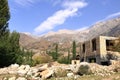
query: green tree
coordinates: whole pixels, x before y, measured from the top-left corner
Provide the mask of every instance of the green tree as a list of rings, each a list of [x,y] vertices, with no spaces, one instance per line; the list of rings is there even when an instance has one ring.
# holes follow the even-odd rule
[[[9,31],[8,26],[8,22],[10,18],[10,14],[9,10],[8,1],[6,0],[0,0],[0,67],[9,66],[10,64],[17,63],[22,64],[27,61],[31,61],[31,57],[30,59],[31,55],[30,54],[32,53],[28,52],[27,52],[21,49],[19,43],[20,34],[14,31],[11,33]],[[24,58],[27,59],[25,62]]]
[[[72,49],[73,57],[71,58],[75,59],[76,57],[76,43],[77,42],[73,41],[73,47]]]
[[[0,0],[0,38],[6,33],[9,31],[8,26],[8,22],[10,18],[9,8],[8,3],[8,1],[6,0]]]
[[[2,67],[7,66],[11,64],[16,62],[16,55],[20,50],[19,45],[18,41],[19,42],[18,38],[19,40],[19,34],[15,32],[12,33],[8,33],[5,35],[1,37],[3,38],[0,38],[0,66]]]
[[[58,58],[58,44],[56,42],[55,49],[55,60],[59,59]]]
[[[68,64],[70,64],[70,50],[68,48]]]

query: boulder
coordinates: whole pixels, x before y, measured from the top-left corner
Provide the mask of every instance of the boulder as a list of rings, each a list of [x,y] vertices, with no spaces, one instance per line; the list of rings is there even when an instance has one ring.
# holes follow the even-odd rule
[[[90,64],[86,62],[81,62],[80,64],[76,66],[75,70],[75,74],[76,73],[81,75],[88,74],[91,72],[90,68]]]
[[[11,70],[7,72],[10,74],[16,75],[17,74],[17,70],[13,71],[14,70]]]
[[[74,73],[67,73],[67,77],[74,77]]]
[[[23,70],[27,67],[25,65],[21,65],[18,69],[21,70]]]
[[[19,70],[17,73],[19,74],[17,75],[24,76],[27,74],[27,71],[24,70]]]
[[[27,79],[23,77],[19,77],[15,80],[27,80]]]
[[[16,80],[16,77],[12,77],[7,80]]]
[[[25,71],[29,71],[30,70],[30,66],[28,65],[25,66]]]
[[[52,76],[54,72],[52,71],[54,70],[50,70],[48,69],[40,73],[40,75],[42,79],[46,79]]]
[[[20,66],[17,64],[13,64],[9,66],[11,67],[9,68],[16,69]]]

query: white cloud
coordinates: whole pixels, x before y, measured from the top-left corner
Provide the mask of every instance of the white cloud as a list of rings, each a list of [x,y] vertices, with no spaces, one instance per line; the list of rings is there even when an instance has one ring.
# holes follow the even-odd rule
[[[66,8],[74,9],[75,8],[82,8],[86,6],[88,4],[82,1],[66,1],[62,6]]]
[[[13,1],[21,6],[30,6],[37,1],[35,0],[15,0]]]
[[[78,9],[82,8],[88,5],[87,4],[87,3],[83,1],[69,1],[65,2],[61,5],[66,9],[60,10],[58,11],[51,16],[46,19],[48,20],[46,20],[40,24],[37,28],[34,29],[35,33],[40,34],[38,33],[42,33],[46,31],[51,30],[57,26],[63,24],[66,20],[67,18],[77,15]]]

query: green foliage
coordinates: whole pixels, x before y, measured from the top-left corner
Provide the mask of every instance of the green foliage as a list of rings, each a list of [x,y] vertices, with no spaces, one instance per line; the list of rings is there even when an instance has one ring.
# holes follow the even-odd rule
[[[8,33],[0,38],[0,62],[1,68],[3,66],[7,66],[13,63],[15,63],[16,59],[16,54],[19,50],[19,44],[17,44],[17,40],[19,39],[17,39],[19,36],[20,35],[15,32],[12,33],[10,33],[12,34]]]
[[[71,58],[75,59],[76,57],[76,43],[77,42],[73,41],[73,47],[72,49],[73,57]]]
[[[33,53],[29,51],[25,51],[23,48],[21,51],[21,48],[17,54],[16,53],[17,58],[16,59],[16,63],[21,64],[27,64],[31,66],[35,65],[34,64],[34,62],[32,58],[33,54]]]
[[[31,52],[27,52],[23,50],[22,51],[19,45],[19,37],[20,37],[19,33],[15,32],[15,31],[11,33],[9,31],[8,26],[8,22],[10,18],[9,8],[8,5],[8,1],[6,0],[0,0],[0,67],[9,66],[9,65],[14,63],[25,64],[23,63],[27,64],[31,64],[32,56],[31,58],[32,54]]]
[[[24,51],[24,49],[21,49],[19,45],[19,37],[20,37],[19,33],[18,33],[14,31],[14,32],[6,34],[7,35],[2,36],[2,38],[0,38],[0,67],[9,66],[11,64],[17,63],[20,64],[28,64],[32,65],[32,52]]]
[[[67,56],[65,57],[66,56],[62,56],[60,57],[59,57],[57,61],[60,63],[67,64],[71,63],[70,62],[70,59],[69,61]]]
[[[42,54],[37,55],[39,54],[37,54],[33,56],[33,60],[35,65],[38,64],[47,63],[52,61],[52,59],[49,55],[45,54],[44,55]]]
[[[58,58],[58,44],[56,42],[55,51],[55,55],[54,59],[57,60]]]
[[[8,2],[7,0],[0,0],[0,38],[9,31],[8,28],[8,20],[10,19],[10,15],[9,11]]]
[[[70,59],[70,50],[68,48],[68,63],[69,65],[71,60]]]
[[[56,52],[51,51],[50,50],[47,54],[52,57],[53,60],[56,61]]]
[[[90,66],[86,64],[81,64],[78,70],[78,74],[82,75],[91,74]]]
[[[54,51],[50,51],[46,53],[51,56],[52,56],[53,60],[56,61],[57,61],[57,60],[60,55],[58,53],[58,44],[56,42],[55,46],[55,50]]]
[[[54,73],[54,77],[66,77],[67,75],[67,71],[62,68],[57,68],[59,69],[56,69]]]

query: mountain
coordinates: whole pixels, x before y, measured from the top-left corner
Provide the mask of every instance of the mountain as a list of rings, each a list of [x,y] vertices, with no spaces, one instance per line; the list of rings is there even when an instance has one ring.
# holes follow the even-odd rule
[[[20,33],[20,37],[19,42],[21,46],[27,46],[27,45],[37,41],[37,38],[33,37],[32,35],[27,33],[28,34],[24,33]]]
[[[20,38],[20,42],[23,47],[30,49],[37,49],[42,50],[51,49],[54,45],[52,44],[57,43],[59,43],[61,48],[67,48],[71,46],[73,40],[74,42],[74,39],[77,43],[79,42],[83,42],[91,39],[101,35],[106,36],[120,36],[120,17],[117,18],[105,21],[99,22],[96,23],[89,28],[85,30],[81,31],[75,31],[69,30],[63,29],[65,30],[60,30],[57,32],[49,32],[46,34],[40,37],[36,38],[35,38],[30,35],[21,33],[23,34],[19,35],[21,36]]]

